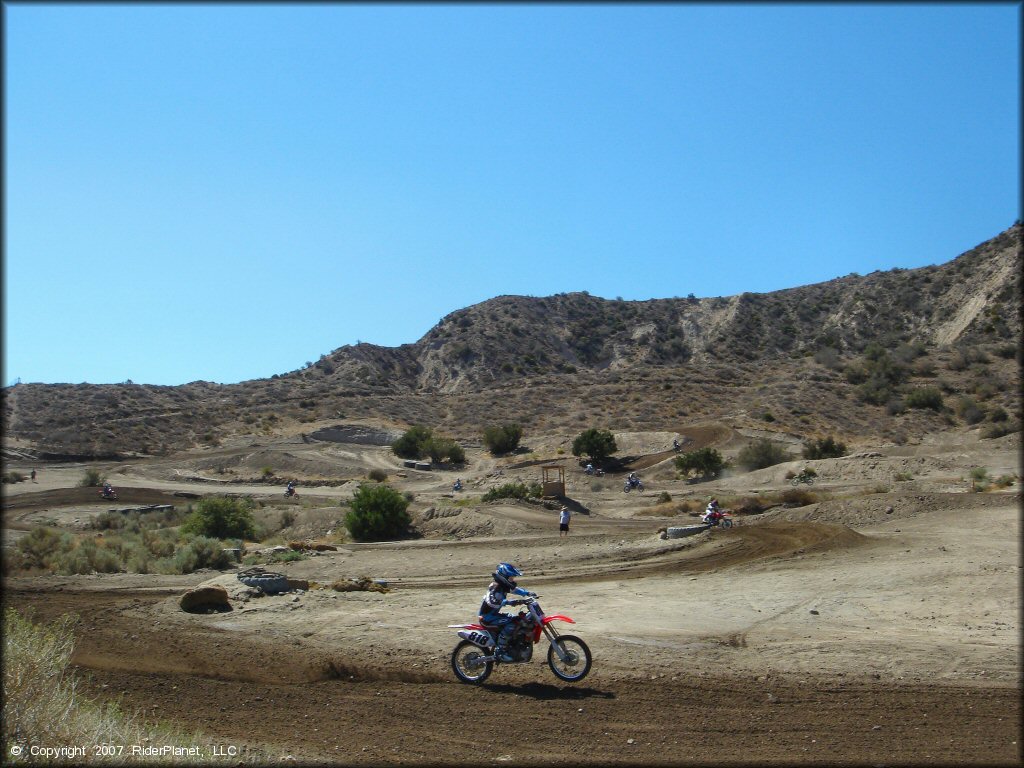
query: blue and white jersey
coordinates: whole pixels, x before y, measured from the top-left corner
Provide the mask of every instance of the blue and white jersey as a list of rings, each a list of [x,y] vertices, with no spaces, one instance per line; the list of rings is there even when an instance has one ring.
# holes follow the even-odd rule
[[[481,604],[480,611],[480,616],[492,615],[499,612],[500,608],[504,606],[507,600],[507,593],[504,588],[495,581],[490,584]],[[516,587],[511,593],[522,596],[526,596],[530,594],[527,590]]]

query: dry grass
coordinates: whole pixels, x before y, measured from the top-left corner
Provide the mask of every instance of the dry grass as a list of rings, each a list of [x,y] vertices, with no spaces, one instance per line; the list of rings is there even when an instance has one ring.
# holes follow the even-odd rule
[[[145,722],[140,715],[122,712],[115,704],[103,704],[85,697],[79,689],[78,681],[68,669],[74,646],[74,619],[66,616],[49,624],[37,624],[10,608],[4,612],[2,753],[7,764],[153,764],[208,764],[212,758],[207,752],[213,740],[198,733],[187,733],[156,723]],[[266,755],[245,751],[233,761],[245,763],[265,762]],[[184,751],[148,754],[132,748],[159,748],[167,745]],[[65,750],[61,753],[32,755],[32,747]],[[99,745],[109,745],[109,754],[103,754]]]

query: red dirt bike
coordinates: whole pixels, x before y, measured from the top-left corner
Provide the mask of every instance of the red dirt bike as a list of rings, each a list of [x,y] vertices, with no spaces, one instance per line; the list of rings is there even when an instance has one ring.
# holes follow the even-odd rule
[[[451,658],[452,669],[460,681],[470,684],[482,684],[491,673],[495,664],[529,662],[533,655],[533,648],[544,634],[550,642],[547,657],[548,664],[555,675],[565,682],[579,682],[589,673],[592,662],[591,651],[579,637],[559,634],[551,622],[558,621],[576,623],[570,617],[559,614],[549,616],[545,614],[536,598],[508,601],[508,605],[525,605],[527,610],[519,612],[507,649],[514,661],[502,662],[495,655],[498,627],[486,626],[480,623],[448,625],[459,630],[457,634],[462,639],[454,649]]]
[[[285,490],[284,494],[285,498],[292,497],[298,498],[299,495],[297,491],[294,487],[290,487]]]
[[[733,525],[732,514],[724,511],[718,511],[703,515],[701,522],[711,527],[731,528]]]
[[[104,499],[111,500],[117,500],[118,496],[116,492],[113,487],[109,486],[105,486],[99,490],[99,496]]]

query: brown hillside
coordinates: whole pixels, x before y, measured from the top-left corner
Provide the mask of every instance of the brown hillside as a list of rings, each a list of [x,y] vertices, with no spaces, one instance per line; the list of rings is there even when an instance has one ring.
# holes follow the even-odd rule
[[[645,301],[605,300],[582,292],[543,297],[500,296],[449,314],[417,342],[390,349],[368,344],[340,347],[309,367],[267,379],[227,385],[199,382],[173,387],[138,384],[20,384],[3,390],[6,449],[69,456],[156,454],[247,435],[307,433],[332,423],[370,420],[399,426],[426,423],[464,440],[478,440],[483,425],[513,420],[529,431],[571,430],[597,425],[615,429],[672,430],[701,419],[720,419],[736,426],[771,426],[795,435],[836,434],[853,440],[865,435],[901,441],[950,423],[976,424],[994,434],[1018,428],[1021,226],[1017,225],[943,265],[851,276],[772,293],[712,298],[670,298]],[[923,388],[938,389],[943,402],[940,409],[907,407],[907,395]]]

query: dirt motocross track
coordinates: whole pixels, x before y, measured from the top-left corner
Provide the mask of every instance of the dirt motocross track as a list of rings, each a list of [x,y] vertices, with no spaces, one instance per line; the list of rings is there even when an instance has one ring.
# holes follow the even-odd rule
[[[169,576],[120,574],[77,577],[21,576],[5,580],[5,603],[45,618],[69,612],[81,615],[74,659],[88,692],[203,733],[212,744],[269,747],[275,757],[334,764],[639,764],[1016,765],[1020,762],[1019,495],[966,493],[949,464],[1016,467],[1019,441],[930,451],[930,470],[915,468],[915,482],[886,493],[839,494],[839,489],[875,481],[871,472],[918,459],[895,455],[816,462],[820,488],[832,484],[834,499],[737,518],[738,526],[682,539],[660,539],[658,527],[693,524],[694,519],[651,516],[654,498],[663,489],[681,497],[686,489],[654,463],[643,471],[647,493],[623,495],[619,477],[597,484],[571,469],[567,493],[580,504],[568,538],[558,538],[556,512],[537,505],[498,502],[453,508],[448,474],[414,474],[392,481],[449,513],[424,522],[425,538],[393,543],[340,545],[338,550],[272,568],[313,585],[363,576],[387,581],[388,593],[316,589],[254,598],[230,572]],[[545,609],[577,620],[559,629],[583,637],[595,655],[591,674],[575,686],[559,682],[545,665],[546,642],[529,664],[498,667],[481,688],[457,683],[448,665],[457,637],[447,625],[472,620],[494,563],[508,559],[524,568],[521,584],[539,593]],[[15,534],[42,518],[70,526],[107,507],[71,487],[81,469],[52,468],[4,499],[4,535]],[[210,492],[201,482],[178,483],[179,471],[149,466],[114,476],[121,498],[137,504],[176,503],[175,490]],[[232,597],[229,613],[191,614],[179,610],[180,594],[196,584],[222,584]],[[539,475],[536,466],[505,471],[480,455],[462,477],[474,494],[498,482]],[[808,461],[723,480],[712,492],[720,494],[785,486],[784,472]],[[303,488],[296,514],[314,514],[352,491],[342,488]],[[387,463],[386,449],[359,448],[367,467]],[[232,490],[278,496],[279,489],[238,486]]]

